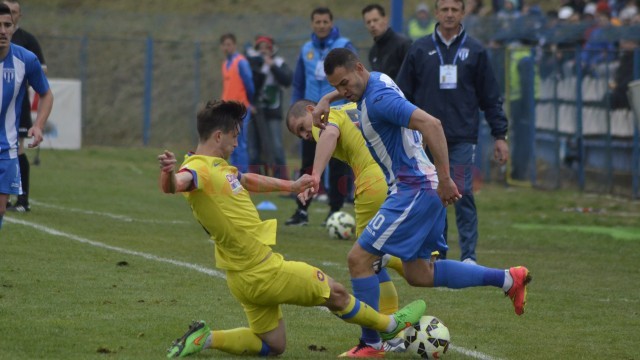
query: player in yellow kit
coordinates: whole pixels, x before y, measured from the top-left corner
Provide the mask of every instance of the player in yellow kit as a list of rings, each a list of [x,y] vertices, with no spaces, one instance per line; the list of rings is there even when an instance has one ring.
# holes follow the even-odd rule
[[[422,300],[415,301],[391,316],[381,314],[349,294],[344,287],[325,274],[322,270],[302,262],[285,261],[281,255],[272,251],[270,247],[276,241],[276,220],[261,221],[248,192],[288,191],[299,193],[311,187],[313,183],[311,176],[306,175],[295,181],[283,180],[250,173],[242,174],[226,162],[236,146],[246,108],[242,103],[213,100],[207,103],[197,116],[199,143],[195,153],[188,155],[177,174],[174,169],[177,160],[169,150],[158,156],[161,171],[160,186],[164,193],[182,192],[191,206],[194,215],[215,242],[216,266],[226,271],[227,283],[233,295],[242,305],[249,322],[249,328],[211,331],[204,321],[194,322],[183,336],[175,341],[168,350],[167,357],[183,357],[207,348],[211,348],[234,354],[259,355],[277,355],[284,352],[286,341],[284,324],[280,304],[290,304],[305,306],[325,306],[344,321],[376,329],[384,339],[390,339],[403,329],[418,321],[423,314],[426,306]]]
[[[295,135],[305,140],[314,140],[317,144],[311,177],[315,178],[315,184],[319,184],[321,175],[328,163],[330,158],[333,157],[346,163],[352,167],[355,179],[355,196],[354,205],[356,216],[356,239],[363,232],[369,222],[378,211],[387,196],[388,187],[382,170],[372,157],[366,146],[364,139],[357,125],[359,121],[360,112],[355,103],[350,103],[332,107],[329,113],[327,127],[323,130],[312,126],[313,120],[311,114],[316,103],[308,100],[299,100],[290,107],[286,118],[289,131]],[[390,314],[398,310],[398,297],[397,292],[386,270],[382,268],[378,275],[380,290],[380,300],[378,309],[381,313]],[[401,260],[392,256],[387,267],[391,267],[403,274]],[[398,346],[401,342],[396,340],[388,342],[385,347],[386,350],[402,350]],[[303,204],[317,189],[310,189],[298,195]]]

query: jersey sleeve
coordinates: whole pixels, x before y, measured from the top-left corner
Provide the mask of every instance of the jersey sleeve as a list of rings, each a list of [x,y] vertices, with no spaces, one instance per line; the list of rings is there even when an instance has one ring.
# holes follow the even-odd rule
[[[193,177],[193,182],[191,190],[203,190],[204,186],[208,183],[210,177],[210,173],[207,165],[204,161],[196,160],[190,161],[186,160],[180,168],[179,172],[183,172],[187,171],[191,173]]]
[[[26,75],[29,85],[39,94],[45,94],[49,89],[49,84],[45,74],[39,61],[36,56],[31,56],[26,62]]]
[[[398,126],[408,127],[410,118],[417,107],[402,96],[398,89],[387,87],[374,96],[373,105],[373,111],[380,119]],[[368,111],[372,111],[371,107]]]

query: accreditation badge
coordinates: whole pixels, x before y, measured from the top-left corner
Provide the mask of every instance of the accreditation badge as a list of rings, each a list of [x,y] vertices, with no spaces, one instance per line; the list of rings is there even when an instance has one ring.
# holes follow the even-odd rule
[[[457,89],[457,65],[440,65],[440,72],[439,81],[440,89]]]

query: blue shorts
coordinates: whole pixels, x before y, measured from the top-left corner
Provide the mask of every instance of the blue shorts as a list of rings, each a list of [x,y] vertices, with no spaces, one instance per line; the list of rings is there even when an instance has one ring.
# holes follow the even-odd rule
[[[448,250],[443,234],[446,218],[446,210],[437,194],[436,190],[428,188],[424,185],[399,184],[396,191],[388,196],[378,212],[369,223],[357,241],[364,249],[373,254],[381,256],[388,253],[405,261],[410,261],[419,258],[428,259],[433,251],[444,251]]]
[[[0,159],[0,194],[9,194],[18,195],[22,194],[21,185],[19,163],[17,158],[12,159]]]

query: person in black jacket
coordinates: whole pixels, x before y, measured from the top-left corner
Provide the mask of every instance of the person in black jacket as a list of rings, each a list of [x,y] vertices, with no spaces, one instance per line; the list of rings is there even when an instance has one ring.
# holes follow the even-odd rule
[[[248,133],[250,162],[252,167],[266,165],[265,173],[269,173],[274,177],[282,179],[288,179],[288,175],[282,135],[282,123],[283,116],[282,111],[283,89],[290,86],[294,75],[282,56],[276,56],[277,48],[272,37],[260,35],[256,37],[254,47],[247,49],[247,57],[252,69],[255,90],[255,94],[252,103],[256,105],[257,114],[255,114],[255,119],[250,125]]]
[[[28,130],[32,127],[31,108],[29,97],[25,95],[21,107],[21,114],[18,132],[19,141],[18,156],[22,188],[23,194],[17,196],[17,201],[13,204],[7,204],[7,211],[24,212],[30,211],[29,197],[30,183],[30,164],[24,149],[24,140],[27,136]],[[12,37],[11,42],[17,45],[21,46],[34,53],[37,57],[41,64],[42,68],[45,73],[47,69],[44,56],[40,45],[35,37],[30,33],[19,27],[19,21],[22,15],[19,2],[16,0],[4,0],[4,4],[8,6],[12,14],[16,29]]]
[[[485,117],[491,128],[491,133],[495,140],[494,155],[498,163],[505,164],[508,158],[508,146],[506,142],[508,123],[502,107],[503,103],[499,87],[489,61],[488,53],[477,40],[467,35],[461,24],[464,13],[464,0],[436,0],[435,12],[438,22],[435,33],[421,38],[413,43],[397,76],[396,82],[409,101],[441,120],[447,140],[451,174],[463,195],[462,199],[455,203],[455,207],[462,261],[476,262],[476,248],[478,236],[478,221],[473,192],[473,167],[480,120],[479,110],[484,111]],[[447,238],[447,226],[443,233]],[[441,256],[446,258],[446,253],[441,252]]]
[[[403,35],[397,33],[389,27],[388,19],[384,8],[378,4],[371,4],[362,9],[362,14],[365,25],[374,40],[374,44],[369,52],[369,61],[373,71],[383,72],[393,79],[395,79],[406,54],[411,46],[411,40]]]

